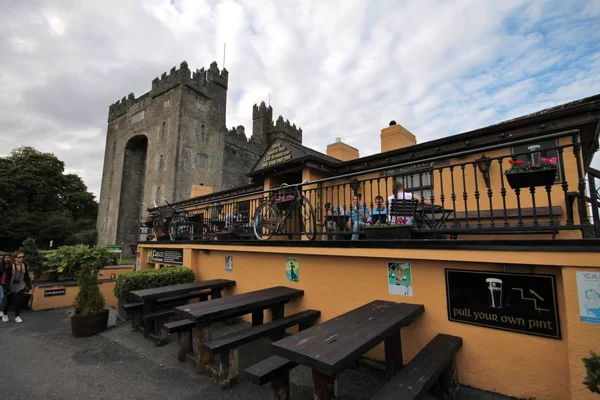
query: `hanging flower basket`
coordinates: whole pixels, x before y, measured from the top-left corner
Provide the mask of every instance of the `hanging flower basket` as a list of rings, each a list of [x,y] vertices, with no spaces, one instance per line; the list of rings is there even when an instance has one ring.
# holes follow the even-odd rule
[[[409,239],[414,226],[410,225],[391,225],[379,226],[373,225],[364,227],[363,230],[368,240],[390,240],[405,239]]]
[[[508,161],[514,166],[510,169],[504,172],[504,174],[511,188],[516,189],[542,186],[543,187],[553,185],[555,181],[557,172],[556,162],[556,158],[541,158],[540,165],[536,165],[524,164],[523,160],[514,159]]]
[[[291,194],[287,194],[289,195],[280,195],[275,197],[274,200],[276,206],[279,210],[280,211],[287,211],[291,206],[295,200],[295,196]]]

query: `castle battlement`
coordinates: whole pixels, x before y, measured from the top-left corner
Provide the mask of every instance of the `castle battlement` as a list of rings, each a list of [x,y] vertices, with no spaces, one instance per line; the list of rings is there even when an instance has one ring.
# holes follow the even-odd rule
[[[302,129],[298,127],[298,129],[295,124],[291,124],[289,120],[284,120],[282,116],[280,115],[275,123],[273,128],[271,130],[271,136],[277,136],[277,134],[282,133],[290,139],[297,141],[300,145],[302,142]]]
[[[215,89],[227,90],[228,84],[228,71],[224,68],[220,70],[216,62],[212,62],[207,71],[203,68],[197,70],[192,73],[188,66],[187,61],[182,61],[179,69],[172,67],[169,73],[165,72],[160,76],[152,80],[152,89],[148,94],[153,98],[157,97],[166,92],[180,85],[184,85],[194,91],[209,99],[213,97],[211,92]],[[141,97],[136,99],[132,92],[126,97],[109,106],[109,113],[108,120],[109,122],[127,113],[128,109],[134,104],[138,102]]]
[[[264,101],[260,103],[260,107],[256,104],[254,104],[253,109],[253,119],[263,118],[267,118],[270,121],[272,121],[273,110],[271,106],[267,107]]]

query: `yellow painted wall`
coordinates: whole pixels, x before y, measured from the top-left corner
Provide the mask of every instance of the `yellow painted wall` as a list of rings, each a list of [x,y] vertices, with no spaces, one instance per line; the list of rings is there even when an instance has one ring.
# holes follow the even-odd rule
[[[98,278],[101,279],[112,279],[111,276],[114,273],[115,277],[120,275],[121,274],[133,271],[135,268],[135,266],[124,266],[121,268],[113,268],[101,269],[98,273]]]
[[[590,392],[582,383],[586,371],[581,358],[589,357],[589,351],[591,350],[600,355],[600,325],[589,324],[580,322],[579,311],[578,295],[576,279],[576,272],[593,272],[600,273],[600,268],[590,268],[580,267],[576,268],[568,267],[562,268],[562,278],[565,289],[565,310],[563,320],[568,332],[568,364],[571,378],[570,384],[572,399],[583,400],[598,400],[599,396]]]
[[[32,292],[32,310],[36,311],[66,307],[71,307],[76,296],[79,290],[79,286],[66,286],[58,285],[50,287],[38,287],[34,285]],[[114,295],[115,282],[104,282],[99,284],[100,291],[105,296],[105,304],[110,307],[117,308],[118,299]],[[44,297],[44,292],[47,290],[56,290],[59,289],[65,289],[66,291],[65,295],[58,296]]]
[[[223,278],[236,280],[236,286],[228,291],[226,295],[243,293],[277,285],[283,285],[303,289],[306,294],[286,307],[286,315],[310,308],[319,309],[322,313],[321,321],[327,320],[375,299],[423,304],[426,312],[411,325],[402,330],[404,361],[409,362],[438,332],[461,336],[465,342],[457,360],[461,384],[522,398],[553,399],[593,399],[581,383],[585,374],[581,360],[590,349],[600,352],[600,327],[579,322],[575,271],[585,268],[600,272],[600,257],[592,253],[535,252],[386,249],[357,249],[198,245],[187,245],[184,249],[184,263],[194,270],[198,280]],[[555,275],[557,285],[557,299],[561,324],[562,340],[557,340],[503,331],[448,321],[444,268],[501,271],[504,264],[522,264],[534,266],[533,273]],[[413,271],[414,297],[395,296],[388,293],[386,267],[388,261],[410,261]],[[285,280],[285,260],[289,255],[300,259],[299,282],[295,283]],[[225,255],[233,255],[233,274],[225,273]],[[366,356],[383,360],[383,347],[379,346]],[[268,311],[264,318],[271,320]]]

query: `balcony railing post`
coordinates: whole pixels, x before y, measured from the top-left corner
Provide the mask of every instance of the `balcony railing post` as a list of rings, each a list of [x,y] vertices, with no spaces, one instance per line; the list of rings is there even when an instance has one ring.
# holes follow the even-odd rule
[[[536,189],[535,187],[530,187],[530,191],[532,199],[533,215],[533,226],[537,226],[539,225],[537,216],[536,203],[535,195]]]
[[[465,212],[465,227],[468,228],[470,227],[469,221],[468,210],[468,198],[466,182],[465,171],[465,164],[462,164],[461,167],[462,178],[463,188],[463,197]]]
[[[443,169],[445,168],[439,168],[440,184],[440,198],[442,209],[445,209],[444,205],[445,203],[444,187],[443,180]],[[446,223],[446,219],[445,217],[442,223],[442,228],[446,228],[447,227]]]
[[[450,169],[451,179],[451,191],[452,189],[451,197],[454,213],[454,218],[453,227],[458,227],[459,225],[456,216],[456,196],[455,192],[454,175],[453,170],[454,172],[454,166],[450,166],[449,169]]]
[[[578,203],[579,209],[580,224],[585,225],[589,225],[590,223],[587,212],[585,204],[585,179],[582,166],[581,159],[581,145],[579,141],[579,134],[577,133],[572,136],[573,144],[573,151],[575,158],[577,166],[578,180],[578,185],[579,199]]]
[[[517,201],[518,221],[518,226],[523,226],[522,212],[521,207],[520,195],[521,189],[519,188],[515,189],[514,189],[516,196]]]
[[[475,186],[475,191],[474,196],[476,201],[477,217],[477,226],[479,229],[482,225],[481,222],[480,201],[480,194],[478,184],[478,178],[477,171],[478,173],[478,168],[476,162],[471,165],[473,166]]]
[[[565,173],[563,158],[563,154],[564,150],[563,146],[559,146],[557,149],[557,156],[560,172],[561,183],[561,187],[564,193],[565,203],[567,215],[566,225],[573,225],[573,211],[570,205],[571,201],[569,197],[568,190],[569,185],[566,180]]]
[[[596,238],[600,238],[600,222],[598,198],[599,194],[597,190],[595,181],[596,177],[592,172],[588,172],[589,188],[590,192],[590,196],[592,211],[592,215],[595,233]]]

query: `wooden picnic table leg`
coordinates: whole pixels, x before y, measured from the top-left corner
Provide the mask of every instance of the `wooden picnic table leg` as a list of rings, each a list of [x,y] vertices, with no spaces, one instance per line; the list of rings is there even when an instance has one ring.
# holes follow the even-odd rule
[[[264,310],[260,309],[252,312],[252,324],[253,328],[255,326],[261,325],[263,324],[264,316]]]
[[[188,353],[193,353],[192,328],[184,330],[186,331],[181,331],[177,333],[178,347],[178,361],[184,362]]]
[[[211,299],[215,299],[223,297],[222,296],[221,289],[219,288],[215,288],[211,289]]]
[[[210,353],[203,350],[202,345],[203,343],[212,340],[210,325],[197,320],[196,325],[196,335],[195,333],[196,351],[195,355],[196,361],[196,371],[199,373],[204,373],[207,371],[207,367],[212,364],[212,357]]]
[[[284,317],[285,303],[275,304],[271,309],[272,317],[272,321],[279,320],[277,319],[281,319]],[[285,335],[285,331],[276,333],[270,335],[271,340],[273,341],[277,341],[282,339]]]
[[[145,338],[148,338],[151,330],[151,322],[147,320],[147,319],[143,317],[154,312],[156,304],[156,300],[152,299],[153,300],[144,300],[143,308],[143,312],[142,316],[144,328],[143,329],[143,334]]]
[[[389,381],[402,367],[403,365],[403,359],[401,341],[401,336],[400,332],[392,335],[385,339],[384,344],[385,357],[386,369],[386,377]]]
[[[444,370],[432,388],[432,393],[437,395],[439,399],[444,400],[459,400],[460,397],[459,392],[459,382],[458,373],[455,360],[453,359]]]
[[[313,369],[312,372],[314,391],[314,400],[333,400],[338,399],[338,393],[337,376],[329,376],[321,373]]]

